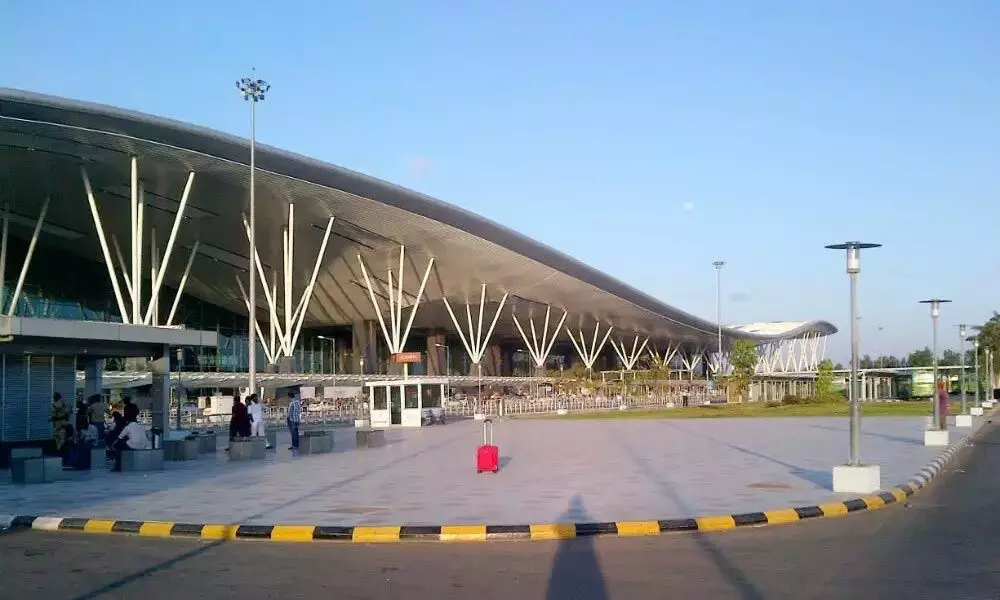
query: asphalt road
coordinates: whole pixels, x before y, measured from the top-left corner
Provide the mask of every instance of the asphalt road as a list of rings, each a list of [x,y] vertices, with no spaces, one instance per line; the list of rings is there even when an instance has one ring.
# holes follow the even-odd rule
[[[625,539],[607,538],[561,542],[503,542],[484,544],[413,543],[397,545],[284,544],[269,542],[208,542],[65,533],[15,532],[0,536],[0,596],[5,598],[78,599],[103,598],[179,599],[239,597],[243,598],[490,599],[730,598],[751,600],[764,598],[825,599],[925,598],[996,600],[1000,594],[1000,427],[989,426],[933,484],[905,503],[869,513],[726,533]]]

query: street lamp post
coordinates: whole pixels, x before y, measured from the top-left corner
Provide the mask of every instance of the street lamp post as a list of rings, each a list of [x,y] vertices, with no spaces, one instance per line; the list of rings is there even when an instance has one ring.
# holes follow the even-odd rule
[[[938,391],[939,363],[937,345],[937,335],[941,304],[951,302],[951,301],[938,298],[927,299],[919,302],[930,305],[932,324],[932,369],[934,386],[932,403],[933,405],[933,429],[939,432],[945,432],[943,436],[938,435],[939,438],[943,437],[944,444],[947,444],[947,429],[943,413],[940,406],[940,401]],[[925,445],[937,445],[936,443],[932,444],[928,444],[926,434],[925,437]]]
[[[718,354],[718,361],[719,376],[723,375],[722,371],[723,367],[722,340],[722,320],[721,297],[721,271],[726,264],[725,261],[716,260],[712,263],[717,272],[717,312]]]
[[[846,268],[850,283],[851,369],[850,379],[848,387],[850,408],[850,466],[861,466],[860,449],[860,431],[861,427],[860,404],[860,396],[858,387],[859,353],[859,332],[857,310],[857,278],[860,271],[860,253],[862,249],[877,248],[879,244],[850,241],[839,244],[829,245],[825,248],[846,251]]]
[[[862,465],[860,454],[860,438],[861,426],[860,397],[858,385],[859,355],[859,331],[857,313],[857,280],[860,269],[860,254],[862,249],[879,248],[880,244],[850,241],[839,244],[827,245],[827,249],[844,250],[846,254],[846,268],[850,283],[851,368],[851,373],[848,387],[850,408],[850,458],[848,464],[834,467],[834,492],[870,493],[880,488],[880,468],[876,465]]]
[[[959,324],[959,333],[960,343],[959,347],[960,361],[960,385],[961,407],[961,415],[967,415],[966,388],[966,376],[965,353],[966,324]]]
[[[251,394],[256,391],[256,330],[255,326],[256,308],[256,277],[255,212],[255,144],[256,104],[265,99],[265,95],[271,85],[261,79],[256,79],[252,77],[244,77],[235,83],[245,100],[250,102],[251,112],[250,172],[249,187],[249,254],[251,265],[249,269],[249,299],[250,303],[249,320],[248,387]]]
[[[450,348],[447,344],[443,344],[435,343],[436,347],[444,349],[446,362],[445,369],[446,373],[445,374],[447,383],[446,384],[446,396],[450,398]]]

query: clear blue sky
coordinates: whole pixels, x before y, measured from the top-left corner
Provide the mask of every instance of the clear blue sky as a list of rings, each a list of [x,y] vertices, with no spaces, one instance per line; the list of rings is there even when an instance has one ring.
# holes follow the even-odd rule
[[[260,140],[402,184],[493,218],[598,267],[684,310],[715,319],[715,259],[724,259],[724,323],[822,318],[847,331],[848,286],[842,257],[822,245],[852,239],[881,242],[884,248],[865,254],[860,284],[863,352],[901,352],[930,343],[930,319],[920,299],[939,295],[955,301],[942,311],[942,343],[956,345],[956,322],[980,323],[998,308],[997,212],[1000,186],[1000,1],[705,2],[508,0],[159,2],[50,0],[9,3],[0,22],[0,85],[128,107],[244,135],[248,130],[247,111],[232,82],[253,67],[274,86],[260,112]],[[846,357],[849,337],[841,333],[828,346],[835,360]]]

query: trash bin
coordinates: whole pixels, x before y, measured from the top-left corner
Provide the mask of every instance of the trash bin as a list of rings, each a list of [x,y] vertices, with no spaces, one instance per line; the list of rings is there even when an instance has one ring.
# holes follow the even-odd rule
[[[151,441],[152,449],[158,449],[162,447],[162,429],[154,427],[150,429],[151,435]]]

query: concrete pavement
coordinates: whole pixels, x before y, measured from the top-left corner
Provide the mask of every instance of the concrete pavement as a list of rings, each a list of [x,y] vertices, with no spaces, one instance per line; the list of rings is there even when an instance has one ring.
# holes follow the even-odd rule
[[[710,599],[782,599],[811,600],[905,598],[994,600],[1000,596],[1000,570],[996,566],[1000,543],[1000,430],[994,426],[983,432],[936,480],[906,503],[838,519],[807,521],[792,525],[714,534],[689,534],[630,539],[604,538],[551,542],[504,542],[481,544],[309,545],[244,542],[210,542],[22,531],[0,536],[0,580],[5,598],[141,598],[148,600],[183,598],[394,598],[561,599],[609,599],[695,597]]]
[[[474,466],[475,446],[482,442],[478,424],[468,421],[407,431],[391,431],[385,448],[355,450],[352,430],[335,430],[335,453],[291,458],[284,443],[263,462],[229,463],[224,453],[187,463],[168,463],[166,471],[151,473],[73,473],[67,480],[45,485],[19,486],[0,481],[0,514],[233,524],[401,525],[474,524],[507,525],[528,523],[650,520],[748,512],[821,504],[854,496],[833,494],[831,468],[848,457],[848,428],[843,418],[764,418],[759,419],[617,420],[591,421],[521,420],[498,422],[496,435],[501,457],[500,473],[477,475]],[[864,423],[863,457],[880,465],[885,489],[906,481],[942,451],[922,446],[923,418],[869,418]],[[952,428],[953,442],[969,432]]]

